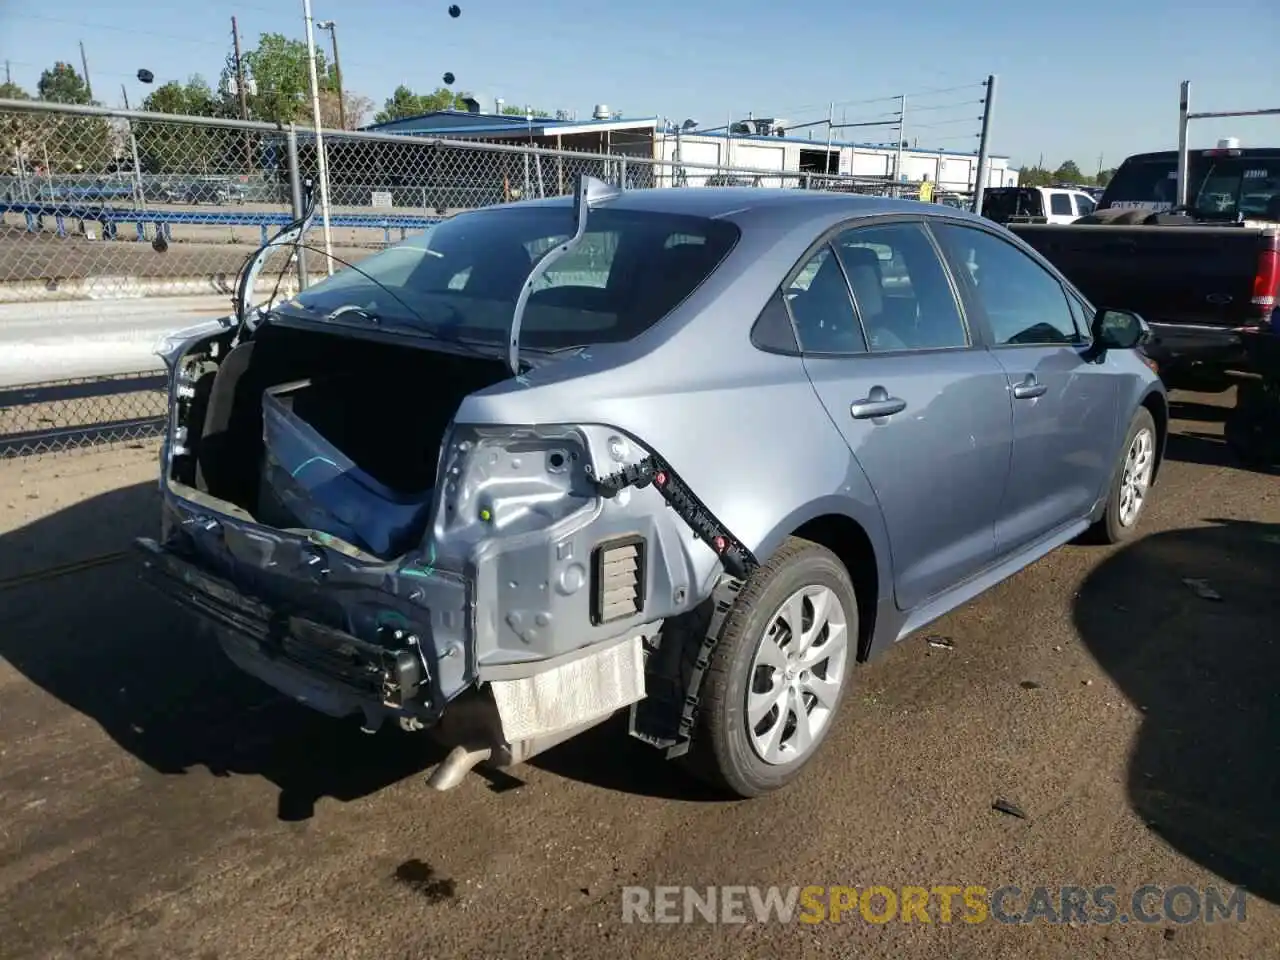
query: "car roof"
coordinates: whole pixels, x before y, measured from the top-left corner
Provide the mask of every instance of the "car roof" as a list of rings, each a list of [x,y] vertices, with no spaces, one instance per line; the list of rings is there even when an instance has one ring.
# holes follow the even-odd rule
[[[922,216],[981,218],[948,206],[917,201],[813,190],[755,187],[686,187],[629,189],[607,202],[611,209],[657,212],[726,219],[741,223],[748,220],[782,218],[795,223],[811,220],[815,224],[837,220],[895,214]],[[572,197],[562,196],[548,199],[524,201],[523,206],[566,206],[572,204]]]

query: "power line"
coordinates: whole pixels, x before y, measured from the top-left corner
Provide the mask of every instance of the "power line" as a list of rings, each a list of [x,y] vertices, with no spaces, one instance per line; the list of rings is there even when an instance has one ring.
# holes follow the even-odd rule
[[[73,26],[85,29],[98,29],[152,37],[174,41],[209,46],[220,46],[221,42],[206,38],[185,37],[177,35],[109,24],[102,24],[36,14],[12,13],[7,15],[15,19],[30,19]]]
[[[942,126],[948,126],[960,123],[978,123],[983,119],[980,116],[976,117],[965,117],[939,121],[925,124],[911,124],[912,129],[929,129]]]
[[[959,101],[944,104],[920,106],[912,105],[912,114],[925,111],[951,109],[971,105],[980,105],[984,102],[981,98],[977,100]]]

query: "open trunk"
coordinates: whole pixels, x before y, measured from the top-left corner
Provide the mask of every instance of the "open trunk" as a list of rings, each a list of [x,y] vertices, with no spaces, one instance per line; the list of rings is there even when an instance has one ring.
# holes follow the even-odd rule
[[[217,368],[199,377],[186,417],[186,452],[174,457],[172,479],[234,505],[269,526],[314,528],[383,558],[394,557],[421,539],[428,522],[441,442],[463,397],[510,376],[500,361],[428,350],[426,342],[385,343],[343,330],[307,330],[268,322],[251,340],[234,348]]]

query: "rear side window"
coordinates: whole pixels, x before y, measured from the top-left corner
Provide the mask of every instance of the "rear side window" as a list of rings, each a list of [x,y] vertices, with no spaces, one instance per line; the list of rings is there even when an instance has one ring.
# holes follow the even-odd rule
[[[1073,216],[1074,214],[1070,195],[1063,193],[1054,193],[1050,195],[1050,206],[1051,214],[1057,216]]]
[[[573,211],[568,206],[535,206],[526,208],[505,207],[462,214],[434,226],[425,233],[361,261],[360,269],[390,289],[390,293],[353,270],[344,270],[300,293],[296,298],[304,307],[325,313],[351,303],[379,316],[384,325],[408,328],[457,340],[504,342],[520,290],[538,259],[574,233]],[[630,340],[661,320],[713,273],[739,239],[739,229],[728,221],[659,212],[602,208],[590,212],[587,231],[578,247],[552,265],[535,287],[525,311],[521,341],[532,348],[556,349],[584,344]]]
[[[934,247],[923,227],[914,222],[854,228],[842,233],[834,242],[851,287],[864,331],[873,352],[951,348],[968,346],[967,331],[948,278]]]
[[[801,350],[808,353],[845,355],[865,352],[866,345],[854,311],[845,275],[831,245],[826,243],[812,255],[785,291],[785,298],[792,315]]]

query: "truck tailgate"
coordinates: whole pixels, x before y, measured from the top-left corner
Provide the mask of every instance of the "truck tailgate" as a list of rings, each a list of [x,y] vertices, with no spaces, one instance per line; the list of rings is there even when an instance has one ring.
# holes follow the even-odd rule
[[[1271,312],[1251,303],[1261,249],[1275,249],[1276,230],[1236,226],[1054,225],[1009,225],[1009,229],[1048,259],[1096,305],[1135,310],[1150,322],[1199,325],[1232,328],[1261,322]]]

